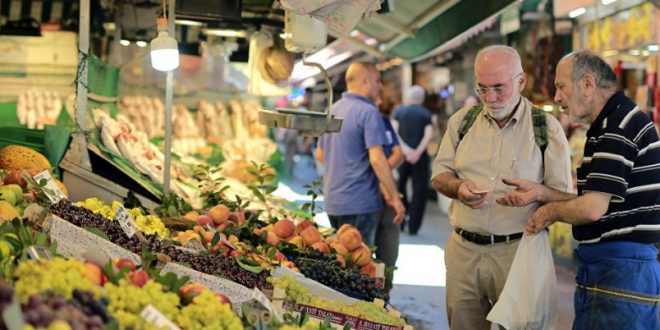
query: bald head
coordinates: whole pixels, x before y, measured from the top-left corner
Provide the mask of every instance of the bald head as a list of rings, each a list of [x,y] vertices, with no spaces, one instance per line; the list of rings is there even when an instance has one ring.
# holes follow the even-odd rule
[[[482,49],[477,55],[475,62],[475,75],[478,75],[480,72],[489,73],[496,71],[500,72],[505,71],[510,71],[510,73],[516,74],[523,71],[520,57],[517,51],[511,47],[503,45],[493,45]]]
[[[381,86],[379,70],[372,64],[367,62],[357,61],[354,62],[348,67],[345,78],[348,92],[358,94],[366,97],[374,101],[380,96],[380,90]]]

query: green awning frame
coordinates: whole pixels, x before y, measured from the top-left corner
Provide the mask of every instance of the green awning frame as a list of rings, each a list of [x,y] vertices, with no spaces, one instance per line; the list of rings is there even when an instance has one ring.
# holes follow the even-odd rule
[[[420,29],[416,31],[415,38],[407,38],[391,49],[387,51],[388,54],[406,59],[412,59],[424,55],[449,41],[488,18],[504,9],[517,0],[491,0],[487,1],[479,0],[462,0],[432,20]]]

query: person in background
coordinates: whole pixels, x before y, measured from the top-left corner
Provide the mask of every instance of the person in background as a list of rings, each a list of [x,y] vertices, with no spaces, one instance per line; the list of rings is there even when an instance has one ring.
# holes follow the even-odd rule
[[[587,51],[578,51],[562,57],[556,68],[555,84],[556,88],[555,101],[570,114],[572,119],[590,123],[582,163],[577,172],[577,196],[524,180],[510,180],[516,189],[497,202],[505,205],[526,207],[532,203],[545,203],[528,218],[526,232],[534,234],[558,220],[572,225],[574,238],[579,242],[576,253],[580,263],[576,277],[577,287],[574,300],[575,315],[573,329],[660,329],[660,265],[657,260],[658,249],[653,245],[660,240],[660,140],[649,117],[621,91],[616,92],[616,77],[611,67],[597,55]]]
[[[387,267],[395,266],[398,258],[399,246],[400,226],[393,221],[397,212],[392,207],[386,206],[382,216],[381,216],[376,233],[376,257],[384,262]],[[381,112],[386,136],[386,144],[383,145],[383,151],[392,172],[402,164],[404,158],[399,143],[396,132],[393,127],[389,116],[391,111],[389,104],[383,104],[383,102],[375,102]],[[389,276],[385,284],[387,290],[392,289],[392,282],[393,278]],[[388,191],[381,186],[384,202],[388,199]]]
[[[429,171],[430,159],[427,153],[427,148],[433,137],[433,127],[430,111],[422,105],[425,98],[425,90],[420,86],[416,85],[411,87],[407,93],[405,104],[394,111],[393,120],[393,125],[401,139],[400,143],[406,160],[399,168],[398,190],[404,197],[404,202],[408,211],[408,230],[411,235],[416,235],[421,226],[425,209],[429,184]],[[412,197],[409,204],[406,191],[407,182],[412,176]]]
[[[342,128],[339,132],[323,135],[319,140],[319,145],[316,151],[316,158],[324,164],[323,190],[325,195],[325,209],[334,228],[338,228],[344,224],[351,224],[358,228],[367,244],[374,246],[376,231],[384,207],[380,192],[381,183],[388,195],[387,202],[395,211],[394,223],[400,223],[403,219],[405,209],[398,194],[391,170],[383,151],[383,147],[387,142],[382,118],[374,103],[380,95],[382,86],[379,72],[373,64],[358,61],[351,64],[346,73],[347,92],[342,94],[342,98],[333,105],[332,114],[343,119]]]
[[[504,183],[503,179],[522,178],[563,191],[572,191],[568,142],[557,119],[542,110],[533,108],[532,103],[521,95],[527,78],[523,70],[518,52],[509,46],[497,45],[484,48],[478,54],[475,61],[476,91],[483,104],[461,109],[451,117],[432,170],[432,184],[435,189],[452,199],[449,209],[449,218],[454,229],[447,242],[445,249],[447,313],[450,329],[491,329],[490,323],[486,318],[492,307],[497,301],[505,283],[527,220],[537,208],[537,203],[516,209],[497,204],[496,199],[504,197],[512,188]],[[546,139],[538,142],[536,130],[542,135]]]

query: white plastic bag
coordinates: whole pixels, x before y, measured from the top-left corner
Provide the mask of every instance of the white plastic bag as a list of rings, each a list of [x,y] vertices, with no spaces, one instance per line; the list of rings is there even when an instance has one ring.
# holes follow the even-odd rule
[[[557,320],[556,307],[556,277],[553,259],[547,231],[543,231],[536,235],[524,235],[521,240],[508,275],[504,288],[497,302],[486,318],[491,322],[499,324],[507,329],[555,329]]]

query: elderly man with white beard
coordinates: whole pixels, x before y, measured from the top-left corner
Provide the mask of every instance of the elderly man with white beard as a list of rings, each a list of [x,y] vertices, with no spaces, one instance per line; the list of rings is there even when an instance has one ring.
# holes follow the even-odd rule
[[[432,168],[432,185],[436,190],[452,199],[448,215],[454,230],[448,239],[445,251],[445,261],[447,272],[447,312],[450,329],[490,329],[490,324],[485,318],[497,300],[503,288],[527,220],[538,207],[537,202],[517,209],[500,205],[495,201],[506,196],[513,188],[505,183],[509,179],[525,179],[562,191],[572,191],[570,149],[560,124],[555,118],[532,105],[521,93],[527,80],[518,52],[511,47],[496,45],[481,49],[475,60],[476,93],[480,96],[482,103],[461,109],[450,118],[447,129]]]

